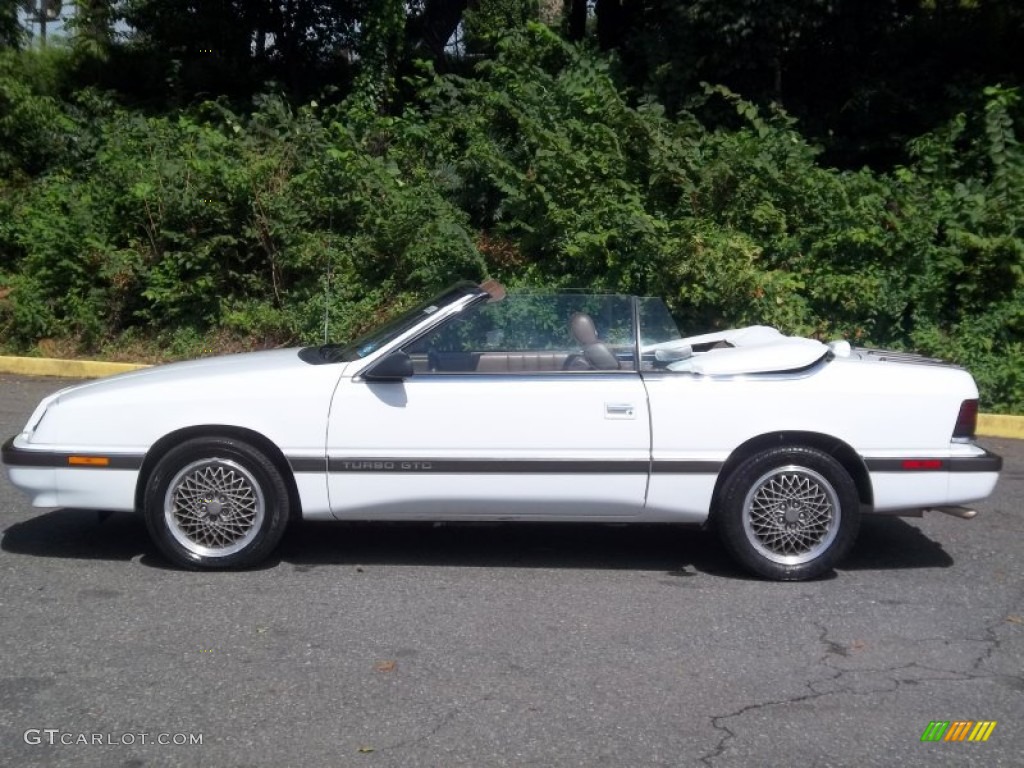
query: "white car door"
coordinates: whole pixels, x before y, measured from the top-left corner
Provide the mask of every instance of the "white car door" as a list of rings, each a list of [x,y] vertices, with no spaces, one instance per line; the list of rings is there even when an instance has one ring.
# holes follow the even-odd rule
[[[327,438],[330,502],[337,518],[481,519],[534,518],[557,519],[604,519],[637,515],[644,503],[650,464],[650,429],[645,388],[633,364],[629,311],[622,322],[608,319],[620,308],[583,302],[617,344],[594,343],[585,349],[562,327],[566,308],[547,311],[545,328],[536,329],[530,307],[516,306],[511,298],[497,310],[493,305],[466,310],[464,315],[404,346],[400,353],[411,357],[416,373],[401,379],[377,381],[363,377],[366,369],[340,381],[332,406]],[[600,370],[586,360],[591,347],[597,348]],[[599,297],[606,304],[612,298],[628,303],[627,297]]]

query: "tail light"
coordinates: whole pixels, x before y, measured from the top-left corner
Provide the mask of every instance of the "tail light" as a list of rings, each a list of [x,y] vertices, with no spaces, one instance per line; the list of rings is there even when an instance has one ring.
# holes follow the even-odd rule
[[[976,430],[979,400],[975,399],[963,401],[960,408],[952,435],[953,439],[958,439],[969,440],[974,439]]]

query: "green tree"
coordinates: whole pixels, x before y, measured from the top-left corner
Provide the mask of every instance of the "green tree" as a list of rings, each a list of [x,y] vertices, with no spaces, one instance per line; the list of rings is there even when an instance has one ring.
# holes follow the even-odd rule
[[[16,0],[0,0],[0,49],[7,48],[19,48],[23,43],[25,33],[19,22],[18,15],[18,10],[20,3]]]

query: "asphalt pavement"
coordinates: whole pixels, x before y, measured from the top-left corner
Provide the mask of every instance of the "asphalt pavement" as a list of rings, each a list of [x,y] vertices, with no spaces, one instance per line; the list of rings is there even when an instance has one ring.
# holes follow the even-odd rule
[[[1024,442],[988,438],[981,443],[1006,458],[1001,484],[971,522],[932,513],[919,520],[868,518],[851,556],[830,579],[786,585],[751,579],[734,567],[713,534],[660,526],[302,524],[289,530],[276,558],[261,569],[232,573],[191,573],[169,568],[149,541],[142,520],[134,515],[35,509],[2,476],[0,492],[0,766],[334,766],[381,767],[596,766],[1024,766]],[[39,398],[69,382],[0,375],[0,441],[20,430]],[[987,742],[921,742],[930,721],[996,721]]]

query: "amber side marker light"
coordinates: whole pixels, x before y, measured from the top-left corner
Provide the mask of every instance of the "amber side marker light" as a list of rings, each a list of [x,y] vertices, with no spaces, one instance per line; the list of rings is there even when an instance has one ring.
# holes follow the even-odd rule
[[[110,459],[106,457],[74,456],[68,456],[68,464],[71,466],[109,466]]]

